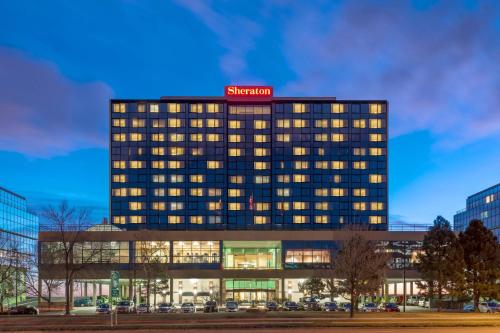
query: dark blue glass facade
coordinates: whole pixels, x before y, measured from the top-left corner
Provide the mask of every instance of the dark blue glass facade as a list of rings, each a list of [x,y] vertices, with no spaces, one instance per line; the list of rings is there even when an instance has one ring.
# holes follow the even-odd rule
[[[500,241],[500,183],[468,197],[466,201],[466,208],[463,210],[458,212],[454,217],[454,229],[457,231],[464,231],[472,220],[476,219],[481,220],[488,229],[492,230],[498,241]]]
[[[183,98],[166,97],[158,100],[112,100],[110,106],[111,130],[110,140],[111,216],[112,223],[128,230],[146,229],[171,230],[291,230],[338,229],[348,224],[360,224],[375,230],[387,230],[387,103],[383,101],[342,101],[324,98],[276,98],[270,103],[231,103],[222,98],[187,97]]]

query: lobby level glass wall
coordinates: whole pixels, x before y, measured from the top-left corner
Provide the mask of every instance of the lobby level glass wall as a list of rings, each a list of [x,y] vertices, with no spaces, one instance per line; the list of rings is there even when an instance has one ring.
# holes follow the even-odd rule
[[[223,269],[257,270],[268,269],[281,269],[281,242],[277,241],[248,241],[244,242],[240,241],[225,241],[223,244],[223,256],[224,260],[223,265]]]

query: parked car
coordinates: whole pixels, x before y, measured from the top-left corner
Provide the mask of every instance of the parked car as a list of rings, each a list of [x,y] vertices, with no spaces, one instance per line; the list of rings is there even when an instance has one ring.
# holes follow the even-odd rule
[[[142,303],[138,305],[136,311],[138,313],[146,313],[151,312],[151,307],[144,303]]]
[[[285,311],[299,311],[299,306],[296,302],[292,301],[286,301],[283,303],[282,310]]]
[[[339,307],[339,311],[342,311],[349,312],[351,308],[351,304],[349,303],[341,303]]]
[[[92,306],[92,299],[88,297],[82,297],[84,298],[75,299],[74,302],[74,306],[77,307],[83,307]]]
[[[21,305],[13,307],[12,307],[8,310],[8,314],[13,315],[37,315],[39,314],[39,310],[36,307],[27,305]]]
[[[238,307],[240,311],[245,311],[251,308],[252,306],[251,302],[249,301],[244,300],[239,302],[239,306]]]
[[[425,306],[425,302],[427,299],[423,297],[422,297],[418,299],[418,306],[424,307]]]
[[[322,309],[320,303],[315,300],[316,299],[311,299],[310,301],[302,302],[299,303],[299,307],[300,305],[301,304],[304,308],[304,310],[311,311],[321,311]]]
[[[497,303],[495,302],[480,302],[478,306],[479,311],[482,313],[493,313],[500,312],[500,308],[499,308]]]
[[[379,310],[379,309],[375,303],[366,303],[361,309],[361,311],[366,312],[378,312]]]
[[[96,314],[109,314],[111,310],[110,309],[110,305],[106,303],[102,303],[96,306]]]
[[[323,309],[324,311],[328,311],[332,312],[334,311],[338,311],[338,307],[336,303],[334,302],[326,302],[325,304],[324,302]]]
[[[123,300],[118,302],[115,309],[117,313],[133,313],[134,311],[134,302],[129,300]]]
[[[423,307],[424,305],[424,308],[430,308],[430,301],[429,299],[425,299],[424,303]]]
[[[463,309],[464,312],[474,312],[474,304],[464,304]]]
[[[386,303],[381,306],[381,310],[385,312],[400,312],[399,306],[395,303]]]
[[[278,311],[279,309],[279,307],[277,303],[273,301],[268,301],[265,306],[266,306],[267,311]]]
[[[172,303],[160,303],[157,307],[156,312],[159,313],[171,313],[175,312],[175,305]]]
[[[204,306],[203,311],[203,312],[208,313],[214,312],[218,312],[218,306],[216,301],[210,300],[212,301],[207,301]]]
[[[418,303],[418,297],[414,295],[412,296],[407,297],[406,304],[409,305],[417,305]]]
[[[228,312],[237,312],[239,307],[238,303],[235,301],[227,301],[225,305],[225,311]]]
[[[180,310],[180,312],[185,313],[195,313],[196,311],[196,309],[193,303],[189,302],[185,302],[187,303],[182,303]]]

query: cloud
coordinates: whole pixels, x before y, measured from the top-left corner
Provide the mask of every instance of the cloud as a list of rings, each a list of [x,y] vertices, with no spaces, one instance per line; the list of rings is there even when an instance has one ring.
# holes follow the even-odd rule
[[[113,95],[111,88],[102,82],[85,83],[73,81],[63,76],[53,64],[33,59],[22,53],[6,48],[0,48],[0,150],[15,151],[34,157],[48,157],[67,153],[77,149],[92,147],[107,147],[108,119],[108,101]]]

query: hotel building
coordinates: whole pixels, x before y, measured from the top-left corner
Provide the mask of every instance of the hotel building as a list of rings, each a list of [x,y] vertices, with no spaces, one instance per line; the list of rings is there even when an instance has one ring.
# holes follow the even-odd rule
[[[120,271],[123,282],[122,297],[138,296],[134,281],[147,277],[144,268],[152,257],[165,268],[158,278],[168,277],[168,297],[175,302],[202,297],[214,297],[222,301],[229,298],[239,300],[298,299],[301,295],[298,286],[301,280],[313,277],[332,279],[332,260],[339,243],[349,235],[344,226],[356,225],[363,228],[367,238],[383,242],[391,252],[414,255],[424,232],[388,232],[387,154],[388,104],[383,100],[338,100],[333,97],[273,97],[272,87],[242,87],[226,86],[225,97],[163,97],[155,100],[115,99],[110,101],[110,231],[89,232],[84,235],[86,242],[111,241],[112,253],[97,259],[92,268],[79,272],[79,279],[108,281],[111,268]],[[402,294],[402,286],[391,283],[401,278],[401,255],[395,254],[391,270],[385,294]],[[42,246],[58,240],[53,233],[40,233]],[[57,276],[57,267],[48,265],[42,274]],[[418,277],[409,262],[407,276],[410,280]],[[411,282],[407,287],[408,293],[414,289]],[[84,247],[78,256],[86,256]]]

